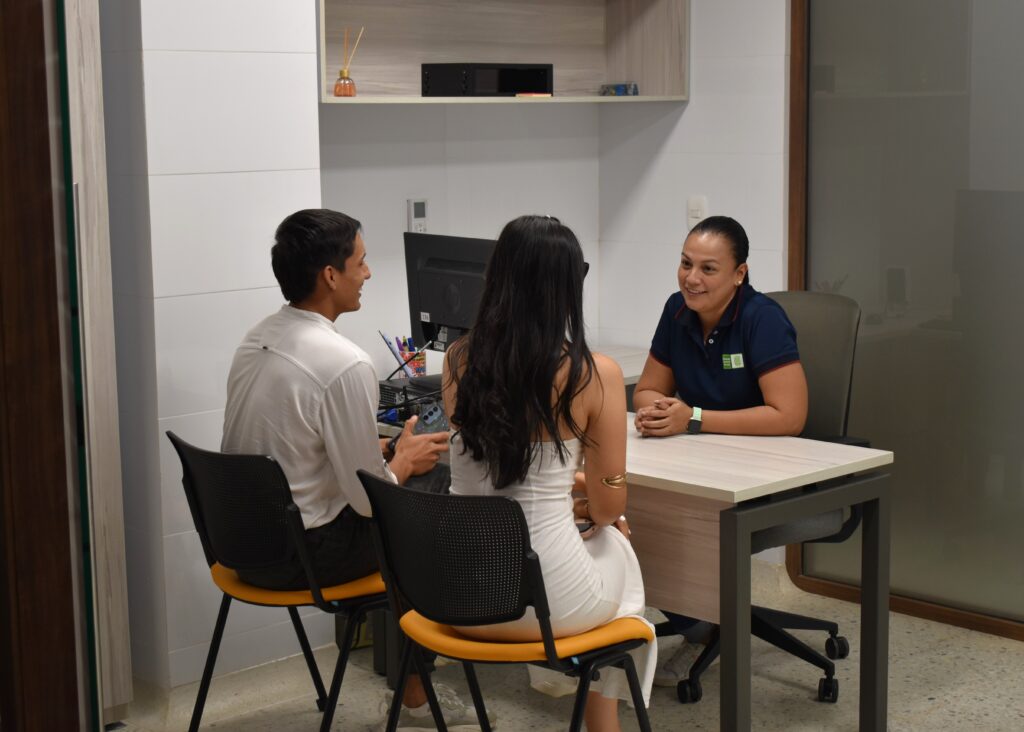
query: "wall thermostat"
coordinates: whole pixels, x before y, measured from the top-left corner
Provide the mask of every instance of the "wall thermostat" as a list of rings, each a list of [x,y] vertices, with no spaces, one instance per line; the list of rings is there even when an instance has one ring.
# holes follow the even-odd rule
[[[424,199],[407,199],[407,231],[417,233],[427,233],[427,201]]]

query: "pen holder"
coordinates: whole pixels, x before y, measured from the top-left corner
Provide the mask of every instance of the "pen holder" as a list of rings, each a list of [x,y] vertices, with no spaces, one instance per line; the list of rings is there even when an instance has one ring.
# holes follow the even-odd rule
[[[415,376],[421,376],[426,374],[426,352],[421,352],[417,354],[407,351],[402,351],[402,358],[413,370]]]

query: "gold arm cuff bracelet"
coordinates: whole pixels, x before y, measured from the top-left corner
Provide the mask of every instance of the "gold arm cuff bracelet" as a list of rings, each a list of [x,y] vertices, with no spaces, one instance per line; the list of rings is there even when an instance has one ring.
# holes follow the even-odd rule
[[[600,482],[606,486],[613,489],[618,489],[625,488],[627,484],[626,479],[626,473],[613,476],[602,478]]]

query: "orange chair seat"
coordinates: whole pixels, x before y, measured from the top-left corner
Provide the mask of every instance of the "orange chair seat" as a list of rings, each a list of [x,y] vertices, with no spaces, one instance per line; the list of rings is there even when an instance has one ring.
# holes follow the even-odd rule
[[[399,621],[404,632],[422,646],[441,655],[470,661],[489,662],[524,662],[543,661],[547,659],[542,641],[514,642],[477,640],[466,636],[453,627],[434,622],[413,611],[408,611]],[[567,658],[607,646],[630,640],[638,639],[650,642],[655,635],[649,625],[635,618],[620,618],[604,625],[577,635],[554,639],[559,658]]]
[[[253,586],[240,580],[236,572],[215,562],[210,568],[213,581],[222,591],[232,597],[245,602],[260,605],[281,607],[311,605],[315,605],[311,590],[270,590]],[[380,572],[343,584],[322,588],[322,594],[325,600],[329,602],[385,593],[385,587]]]

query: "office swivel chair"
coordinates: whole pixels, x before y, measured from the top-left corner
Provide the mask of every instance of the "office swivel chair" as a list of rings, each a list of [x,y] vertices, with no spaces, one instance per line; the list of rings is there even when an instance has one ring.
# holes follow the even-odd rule
[[[782,306],[796,328],[801,361],[808,381],[809,403],[807,419],[802,437],[867,447],[867,441],[846,437],[856,341],[860,318],[860,308],[852,299],[837,295],[799,291],[766,293]],[[834,660],[848,657],[849,642],[838,634],[838,625],[834,622],[753,606],[750,631],[757,637],[822,669],[825,674],[818,684],[818,700],[833,703],[838,700],[838,682],[834,676]],[[754,554],[770,548],[799,543],[837,543],[846,540],[857,528],[861,519],[860,507],[854,507],[845,522],[842,509],[757,532],[752,536],[751,547]],[[700,677],[719,653],[719,631],[716,627],[707,646],[690,668],[688,677],[677,683],[677,695],[682,703],[698,702],[702,695]],[[793,629],[826,631],[829,635],[825,644],[827,658],[789,633]],[[669,629],[659,625],[659,635]]]
[[[322,712],[321,731],[330,729],[355,631],[367,611],[387,606],[385,590],[380,572],[344,584],[321,588],[314,574],[305,541],[305,530],[284,473],[277,462],[267,456],[228,454],[198,449],[168,430],[167,435],[182,461],[184,490],[214,583],[224,593],[188,732],[198,731],[229,608],[233,599],[255,605],[287,608],[317,693],[317,707]],[[346,614],[347,622],[329,694],[325,690],[296,608],[313,605],[330,614]],[[309,589],[280,591],[263,589],[240,580],[236,569],[256,569],[290,560],[297,555],[309,581]]]
[[[545,588],[538,555],[532,551],[527,523],[521,506],[512,498],[497,496],[460,496],[432,493],[401,487],[360,470],[358,474],[372,505],[376,546],[392,609],[406,638],[399,675],[386,730],[395,730],[408,668],[413,661],[422,679],[438,729],[446,729],[422,660],[420,647],[462,662],[481,730],[491,731],[473,663],[532,663],[580,678],[569,730],[580,731],[590,683],[605,667],[621,667],[626,674],[640,729],[647,732],[651,729],[634,663],[628,652],[654,639],[650,626],[635,618],[621,618],[574,636],[553,638]],[[542,641],[512,642],[477,640],[462,634],[454,626],[486,625],[520,619],[531,605],[534,609]]]

